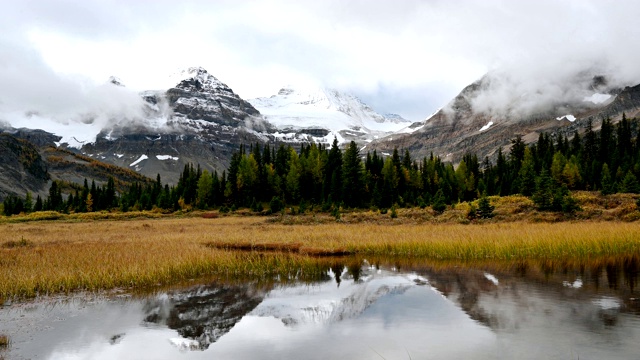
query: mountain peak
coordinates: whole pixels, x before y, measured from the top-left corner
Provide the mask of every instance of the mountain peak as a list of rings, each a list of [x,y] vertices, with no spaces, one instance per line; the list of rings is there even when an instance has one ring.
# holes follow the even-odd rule
[[[108,83],[118,86],[124,87],[125,86],[122,82],[121,79],[115,76],[110,76],[108,80]]]
[[[189,68],[181,70],[171,75],[170,78],[173,87],[186,89],[193,91],[193,90],[200,91],[209,91],[222,88],[227,89],[228,87],[211,74],[205,69],[201,67],[189,67]]]
[[[311,134],[314,141],[330,143],[335,136],[340,143],[353,140],[363,144],[373,139],[395,131],[407,125],[407,121],[402,121],[398,118],[388,119],[376,112],[353,94],[322,86],[307,83],[302,84],[283,86],[276,95],[248,100],[264,116],[267,121],[286,134],[295,133],[303,137]],[[302,142],[302,138],[295,138]]]

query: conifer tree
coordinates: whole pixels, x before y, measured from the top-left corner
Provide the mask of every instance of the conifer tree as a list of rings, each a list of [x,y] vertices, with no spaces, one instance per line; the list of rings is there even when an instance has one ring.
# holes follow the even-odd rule
[[[625,193],[640,193],[640,184],[639,184],[636,176],[629,170],[625,176],[621,184],[620,185],[620,192]]]
[[[614,193],[615,186],[612,179],[607,163],[605,163],[602,168],[601,181],[601,191],[602,195],[608,195]]]
[[[361,197],[363,188],[362,165],[358,147],[354,141],[351,141],[349,146],[345,152],[343,163],[342,176],[343,174],[343,200],[345,205],[351,207],[357,207],[361,205],[362,201]]]
[[[444,195],[442,189],[438,189],[434,197],[432,205],[432,209],[438,214],[442,213],[446,209],[446,205]]]
[[[33,209],[34,212],[41,211],[43,210],[43,206],[42,197],[41,199],[40,195],[37,195],[35,203]]]
[[[521,194],[527,196],[531,196],[535,188],[535,175],[534,162],[533,155],[531,150],[528,146],[524,151],[524,155],[521,167],[519,172],[518,177],[519,190]]]
[[[30,213],[33,209],[33,200],[31,192],[27,191],[25,198],[24,205],[24,210],[26,213]]]
[[[485,193],[479,200],[478,203],[478,208],[476,212],[478,217],[483,218],[492,218],[494,215],[493,210],[494,212],[495,207],[491,205],[489,200]]]
[[[540,175],[536,180],[536,188],[534,193],[532,196],[533,201],[540,210],[551,210],[553,207],[554,190],[553,181],[546,169],[543,169]]]
[[[207,170],[203,170],[203,171],[198,181],[197,188],[196,206],[200,209],[207,209],[210,205],[210,201],[212,197],[213,183],[213,178]]]
[[[328,155],[327,163],[325,169],[324,192],[325,200],[331,199],[331,201],[338,202],[341,200],[342,190],[342,153],[338,146],[337,138],[334,138],[331,148]]]

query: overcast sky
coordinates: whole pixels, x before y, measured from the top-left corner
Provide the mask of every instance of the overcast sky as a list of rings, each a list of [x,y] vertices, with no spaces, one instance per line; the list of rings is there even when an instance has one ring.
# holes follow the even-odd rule
[[[639,48],[640,28],[637,24],[640,6],[638,1],[570,1],[408,0],[222,1],[178,1],[0,0],[0,111],[37,107],[39,111],[58,111],[80,107],[104,107],[109,106],[94,98],[102,92],[93,89],[115,74],[132,90],[165,88],[167,76],[183,67],[202,66],[245,99],[273,94],[284,85],[314,83],[353,92],[378,111],[398,113],[411,120],[421,120],[446,103],[465,86],[492,70],[503,71],[518,90],[543,92],[583,70],[606,72],[622,85],[640,83]],[[134,106],[119,98],[122,107]]]

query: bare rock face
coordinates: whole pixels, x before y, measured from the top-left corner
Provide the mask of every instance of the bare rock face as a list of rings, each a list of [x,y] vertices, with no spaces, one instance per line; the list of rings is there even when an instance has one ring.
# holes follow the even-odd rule
[[[628,118],[640,114],[640,85],[619,89],[607,88],[605,77],[597,76],[589,86],[593,96],[575,101],[553,103],[526,113],[513,112],[508,108],[497,111],[479,110],[475,106],[481,99],[481,95],[489,90],[490,80],[486,77],[468,86],[445,107],[424,121],[413,124],[404,131],[373,142],[367,149],[390,153],[394,148],[408,149],[414,157],[422,158],[431,154],[441,157],[444,161],[458,162],[466,152],[477,154],[480,159],[486,156],[493,160],[500,148],[507,152],[511,140],[520,135],[526,143],[536,142],[540,133],[562,134],[570,137],[577,131],[582,133],[591,121],[595,130],[600,127],[602,119],[609,118],[615,123],[621,119],[624,112]]]
[[[181,117],[192,120],[204,120],[222,125],[235,126],[240,126],[247,117],[259,115],[258,111],[249,103],[240,98],[228,86],[221,82],[202,68],[194,67],[180,73],[184,78],[173,88],[166,91],[166,96],[174,112],[174,117]]]
[[[89,182],[95,181],[99,186],[107,183],[109,177],[114,177],[118,184],[127,185],[133,183],[147,183],[153,180],[143,176],[137,172],[125,169],[118,169],[111,165],[94,158],[82,156],[72,151],[54,146],[61,138],[41,130],[5,128],[0,133],[0,186],[0,202],[10,195],[24,197],[27,192],[31,193],[34,199],[39,195],[43,198],[47,197],[51,181],[64,181],[81,185],[85,179]],[[74,192],[71,188],[63,192],[64,196]]]
[[[49,178],[46,165],[40,155],[36,146],[29,142],[18,138],[8,133],[0,133],[0,154],[2,154],[2,161],[0,161],[0,201],[10,195],[18,195],[22,197],[27,191],[33,194],[44,193],[47,189],[47,185]]]

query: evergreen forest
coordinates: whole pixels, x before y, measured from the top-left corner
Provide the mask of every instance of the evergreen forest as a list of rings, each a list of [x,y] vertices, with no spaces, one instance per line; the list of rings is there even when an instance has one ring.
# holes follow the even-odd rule
[[[112,178],[103,186],[85,182],[64,198],[61,189],[63,184],[53,181],[46,199],[27,194],[25,198],[9,196],[3,202],[4,215],[45,210],[64,212],[86,212],[118,209],[122,211],[159,209],[170,211],[192,209],[219,209],[223,212],[246,207],[257,212],[278,212],[294,206],[300,213],[312,208],[327,212],[342,208],[376,208],[381,210],[399,207],[430,207],[441,213],[448,205],[493,195],[503,196],[517,194],[530,197],[540,210],[572,212],[579,209],[571,195],[572,190],[599,191],[603,194],[622,193],[640,193],[640,135],[637,118],[629,120],[624,116],[615,126],[609,119],[603,120],[600,130],[594,131],[590,121],[584,134],[560,135],[540,134],[537,142],[527,146],[521,137],[514,138],[507,152],[499,150],[493,161],[488,158],[480,159],[474,154],[465,154],[457,167],[435,155],[419,159],[413,159],[408,151],[395,149],[392,154],[382,154],[375,151],[364,154],[353,141],[345,150],[339,148],[337,140],[330,146],[314,144],[302,145],[298,151],[287,145],[272,147],[258,144],[241,147],[233,156],[228,171],[211,173],[197,165],[186,165],[177,184],[173,186],[163,185],[159,174],[155,182],[133,184],[121,192],[117,192]]]

